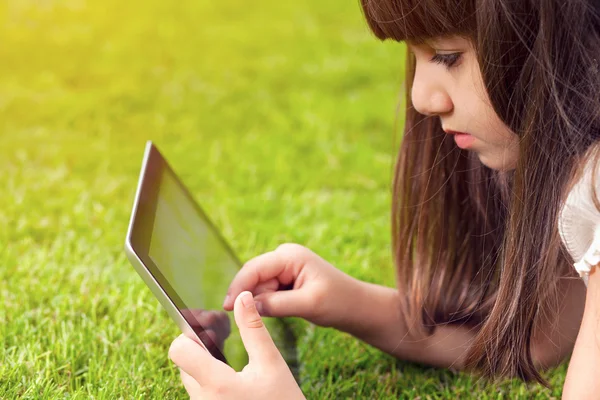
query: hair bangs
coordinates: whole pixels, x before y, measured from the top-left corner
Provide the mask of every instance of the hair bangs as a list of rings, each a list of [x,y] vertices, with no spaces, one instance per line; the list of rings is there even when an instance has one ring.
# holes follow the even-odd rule
[[[391,39],[397,41],[404,41],[409,40],[415,43],[421,43],[429,38],[451,35],[460,35],[474,38],[477,31],[475,9],[475,0],[361,0],[363,12],[371,30],[380,40]]]

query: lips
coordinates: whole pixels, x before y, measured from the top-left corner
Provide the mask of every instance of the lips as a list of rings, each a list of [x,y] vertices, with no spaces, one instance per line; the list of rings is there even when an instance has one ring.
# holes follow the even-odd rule
[[[471,147],[475,141],[475,138],[469,134],[464,132],[454,131],[450,129],[443,129],[449,135],[454,135],[454,141],[459,148],[463,149],[467,149]]]
[[[469,134],[465,132],[461,132],[457,131],[449,130],[444,129],[444,130],[447,134],[456,135],[469,135]]]

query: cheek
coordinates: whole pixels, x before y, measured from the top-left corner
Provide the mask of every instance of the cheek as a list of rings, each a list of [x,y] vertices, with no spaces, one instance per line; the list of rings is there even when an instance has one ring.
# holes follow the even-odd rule
[[[499,118],[493,109],[490,98],[484,84],[478,64],[471,56],[470,61],[464,70],[465,72],[461,79],[461,87],[463,87],[466,94],[469,98],[469,103],[472,114],[476,116],[488,125],[496,125],[496,120],[499,120]]]
[[[476,126],[476,131],[480,133],[488,142],[503,146],[512,143],[519,138],[504,123],[496,113],[487,99],[482,99],[480,94],[475,94],[469,106],[471,115]]]
[[[491,131],[493,134],[497,142],[509,147],[513,148],[518,145],[518,136],[508,128],[498,116],[494,113],[491,118],[490,125],[492,127]]]
[[[485,87],[478,63],[476,61],[470,63],[468,68],[470,72],[469,83],[472,98],[471,107],[472,113],[479,121],[478,125],[482,127],[492,141],[500,143],[513,143],[517,138],[515,134],[505,125],[493,108],[490,98]]]

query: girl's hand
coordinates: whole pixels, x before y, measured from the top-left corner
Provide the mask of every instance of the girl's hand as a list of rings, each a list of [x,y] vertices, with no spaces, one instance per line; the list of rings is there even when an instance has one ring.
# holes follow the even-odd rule
[[[249,363],[241,372],[237,372],[228,365],[216,359],[196,342],[182,334],[172,342],[168,355],[180,369],[183,383],[191,399],[305,399],[292,374],[272,339],[256,309],[251,293],[243,292],[235,300],[234,314],[241,336],[249,357]]]
[[[274,251],[263,254],[248,261],[238,273],[230,285],[223,308],[229,311],[233,308],[233,300],[241,292],[247,290],[254,294],[257,308],[261,315],[276,317],[297,316],[321,326],[346,330],[355,323],[353,313],[349,306],[357,294],[359,281],[339,270],[305,247],[294,244],[283,244]]]

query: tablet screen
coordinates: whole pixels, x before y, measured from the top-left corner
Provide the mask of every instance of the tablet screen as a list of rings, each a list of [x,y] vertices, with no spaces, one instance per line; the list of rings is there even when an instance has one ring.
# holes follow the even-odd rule
[[[227,289],[242,265],[235,254],[154,145],[148,142],[126,244],[129,258],[138,272],[177,324],[185,331],[190,327],[214,357],[229,364],[238,372],[248,363],[248,357],[232,313],[224,311],[222,305]],[[298,367],[294,333],[288,324],[277,318],[262,318],[275,343],[294,375],[298,380]]]
[[[232,314],[222,310],[222,303],[229,285],[239,269],[239,263],[201,213],[196,208],[171,172],[163,167],[157,178],[158,187],[153,225],[148,248],[148,255],[159,270],[163,278],[177,295],[180,304],[176,304],[184,317],[200,337],[211,353],[219,359],[223,355],[234,368],[246,366],[248,359]]]

